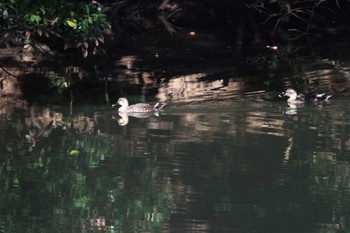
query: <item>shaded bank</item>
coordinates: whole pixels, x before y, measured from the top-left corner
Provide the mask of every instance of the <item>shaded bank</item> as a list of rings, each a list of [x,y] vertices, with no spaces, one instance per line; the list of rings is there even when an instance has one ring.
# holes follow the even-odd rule
[[[271,67],[275,61],[263,59],[250,60],[246,63],[236,64],[230,64],[230,60],[216,61],[223,58],[202,60],[199,65],[196,61],[179,64],[175,60],[173,65],[170,60],[159,58],[153,60],[147,60],[135,55],[126,55],[120,57],[114,64],[101,71],[97,66],[57,66],[38,66],[28,63],[20,68],[14,67],[5,67],[6,72],[2,69],[2,83],[1,96],[12,100],[14,105],[18,100],[23,100],[29,103],[49,103],[64,104],[95,103],[112,105],[121,96],[126,96],[133,102],[141,102],[158,100],[176,103],[186,103],[242,98],[258,95],[260,99],[273,101],[277,97],[277,93],[281,91],[287,86],[295,88],[299,91],[313,90],[322,91],[335,94],[344,92],[346,88],[343,84],[347,79],[340,76],[347,73],[346,61],[305,57],[285,59],[279,63],[278,67]],[[340,75],[337,79],[332,78],[332,75]],[[11,75],[18,74],[17,78]],[[167,64],[163,65],[164,60]]]
[[[299,38],[291,38],[293,26],[298,14],[291,10],[288,20],[278,23],[285,15],[276,13],[278,17],[273,17],[261,27],[256,26],[267,16],[262,13],[270,7],[277,12],[281,10],[281,5],[269,4],[260,9],[258,5],[237,4],[226,1],[222,4],[205,2],[201,3],[181,3],[186,8],[171,17],[174,21],[174,25],[183,26],[174,34],[169,34],[157,28],[155,24],[148,29],[144,28],[137,33],[128,36],[111,33],[106,40],[106,53],[100,53],[86,59],[74,53],[66,54],[59,50],[55,51],[56,56],[44,53],[40,54],[17,48],[11,49],[5,48],[1,50],[1,95],[25,99],[32,103],[50,100],[59,103],[78,103],[95,101],[108,104],[121,95],[131,96],[134,100],[143,101],[157,99],[175,101],[199,101],[211,98],[232,98],[236,93],[251,91],[278,91],[285,86],[287,81],[293,86],[305,89],[304,80],[295,76],[302,69],[309,69],[309,65],[318,67],[322,70],[338,71],[342,59],[346,58],[348,51],[346,47],[349,34],[344,19],[343,7],[338,9],[328,2],[327,8],[332,9],[333,14],[340,12],[336,25],[328,24],[324,27],[313,27]],[[194,21],[189,21],[190,14],[185,14],[192,11],[196,12]],[[118,11],[121,15],[127,6],[118,6]],[[227,17],[230,10],[241,13]],[[213,13],[202,17],[210,8]],[[317,17],[309,19],[315,20],[315,26],[319,22]],[[122,24],[116,20],[115,26]],[[291,9],[298,7],[293,3]],[[334,89],[331,84],[328,89]]]

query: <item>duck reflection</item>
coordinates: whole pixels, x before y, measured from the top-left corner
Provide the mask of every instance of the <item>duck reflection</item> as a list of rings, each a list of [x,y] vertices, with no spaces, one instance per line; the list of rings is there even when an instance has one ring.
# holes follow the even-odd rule
[[[130,112],[118,112],[118,114],[120,117],[118,120],[118,124],[121,126],[126,126],[129,122],[129,117],[142,118],[147,118],[154,115],[157,116],[159,116],[159,113],[157,112],[146,112],[142,113]]]
[[[311,105],[307,105],[303,102],[297,103],[291,102],[287,102],[288,106],[287,108],[286,106],[285,113],[288,115],[293,115],[297,114],[298,110],[299,109],[306,108],[304,107],[309,106]],[[316,103],[312,103],[314,104],[310,106],[312,107],[315,107],[319,109],[322,109],[326,103],[324,102],[318,102]]]
[[[288,103],[288,107],[286,107],[286,109],[285,113],[288,115],[293,115],[297,114],[297,109],[303,107],[304,107],[304,103]]]

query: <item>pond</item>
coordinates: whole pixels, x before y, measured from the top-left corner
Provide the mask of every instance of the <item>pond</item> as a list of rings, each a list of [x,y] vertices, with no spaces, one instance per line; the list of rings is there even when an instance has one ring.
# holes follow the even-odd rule
[[[293,85],[289,78],[281,78],[281,89],[268,91],[265,85],[254,85],[244,81],[244,77],[220,79],[202,82],[187,76],[170,82],[164,90],[174,98],[160,114],[145,117],[121,116],[109,105],[35,105],[3,111],[0,115],[0,225],[1,232],[270,232],[348,232],[350,220],[350,166],[349,162],[350,134],[349,72],[346,64],[336,67],[314,66],[313,70],[301,71],[296,74],[305,83],[322,90],[331,90],[334,95],[327,104],[306,104],[302,106],[289,106],[285,100],[277,97],[282,88]]]

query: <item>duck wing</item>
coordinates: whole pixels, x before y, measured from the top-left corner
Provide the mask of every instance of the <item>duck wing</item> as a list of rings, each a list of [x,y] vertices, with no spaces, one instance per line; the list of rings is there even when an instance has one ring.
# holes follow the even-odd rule
[[[296,98],[297,101],[305,101],[306,99],[306,98],[305,94],[298,94]]]
[[[140,103],[131,105],[127,108],[127,112],[141,112],[139,113],[145,112],[149,112],[154,111],[154,109],[152,105],[145,103]]]
[[[142,113],[151,112],[157,112],[163,109],[163,108],[166,104],[167,103],[163,103],[157,102],[159,103],[139,103],[131,105],[127,108],[126,112]]]

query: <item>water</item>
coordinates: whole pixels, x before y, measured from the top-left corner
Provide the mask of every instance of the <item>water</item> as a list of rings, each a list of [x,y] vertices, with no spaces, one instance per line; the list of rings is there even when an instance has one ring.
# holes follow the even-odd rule
[[[324,106],[307,106],[292,110],[292,114],[288,113],[289,108],[285,102],[253,102],[239,101],[230,108],[212,107],[209,112],[199,106],[193,110],[179,106],[168,106],[168,110],[160,115],[146,118],[130,118],[126,126],[118,126],[118,115],[108,107],[91,107],[71,112],[69,108],[59,107],[32,107],[1,117],[1,191],[0,198],[1,228],[3,232],[279,232],[332,232],[347,231],[349,198],[349,104],[345,99],[339,98]]]
[[[304,72],[305,82],[321,89],[339,90],[330,103],[322,105],[288,106],[285,101],[277,101],[277,94],[236,79],[217,82],[198,82],[182,80],[177,87],[171,82],[166,91],[172,92],[174,100],[160,115],[134,116],[121,116],[109,106],[94,105],[76,106],[33,106],[0,112],[0,232],[260,232],[264,233],[279,232],[349,232],[350,178],[349,153],[350,115],[348,93],[347,68],[327,71],[323,68]],[[293,82],[293,77],[282,79],[287,87]],[[181,91],[184,84],[189,85],[192,91]],[[210,95],[206,96],[202,88],[206,89]]]

